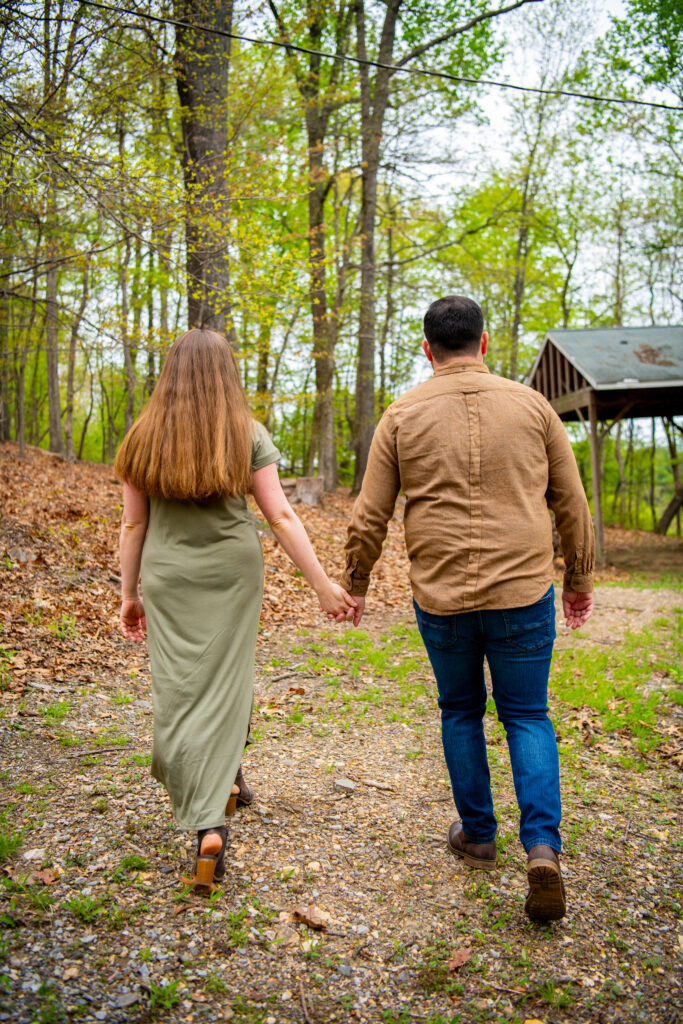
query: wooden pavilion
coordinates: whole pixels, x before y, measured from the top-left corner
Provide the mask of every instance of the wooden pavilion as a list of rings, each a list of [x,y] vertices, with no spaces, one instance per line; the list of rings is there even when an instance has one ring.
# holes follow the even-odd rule
[[[587,423],[590,442],[594,516],[598,565],[604,561],[604,537],[601,498],[601,464],[602,444],[612,428],[623,418],[672,417],[683,414],[683,325],[666,327],[606,328],[575,330],[553,330],[548,332],[528,377],[529,384],[544,395],[563,420]]]

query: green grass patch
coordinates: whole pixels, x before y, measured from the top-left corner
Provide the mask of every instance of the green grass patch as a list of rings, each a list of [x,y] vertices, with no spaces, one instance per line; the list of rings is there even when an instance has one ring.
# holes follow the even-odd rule
[[[80,745],[83,740],[71,732],[63,732],[57,733],[57,737],[61,745],[68,747]]]
[[[607,587],[630,588],[642,590],[647,589],[665,589],[679,592],[683,591],[683,577],[678,573],[664,573],[653,576],[641,572],[631,573],[627,579],[612,580],[599,583],[600,588]]]
[[[54,702],[42,708],[41,712],[45,721],[51,724],[57,724],[62,722],[68,715],[71,709],[71,704],[67,699],[62,701]]]
[[[0,816],[0,865],[9,861],[22,844],[24,835],[24,831],[18,831],[8,822],[6,812]]]
[[[75,917],[85,923],[91,923],[96,920],[103,908],[106,901],[106,897],[102,896],[94,898],[84,895],[77,895],[66,901],[62,904],[71,911]]]
[[[649,630],[636,634],[627,632],[622,642],[609,647],[577,646],[555,653],[551,675],[551,689],[558,699],[576,709],[586,708],[598,717],[603,732],[627,731],[633,737],[635,747],[645,752],[659,743],[656,725],[661,710],[667,702],[680,702],[683,677],[680,666],[683,661],[682,616],[678,615],[672,618],[658,618]]]
[[[9,689],[11,678],[11,663],[17,652],[14,650],[0,645],[0,692]]]

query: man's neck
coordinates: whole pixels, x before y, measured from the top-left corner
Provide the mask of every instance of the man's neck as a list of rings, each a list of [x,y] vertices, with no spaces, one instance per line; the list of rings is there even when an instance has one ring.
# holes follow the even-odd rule
[[[478,354],[471,354],[463,356],[459,356],[446,360],[437,362],[436,360],[432,360],[432,363],[434,370],[442,369],[446,367],[461,364],[483,363],[484,359],[481,352]]]

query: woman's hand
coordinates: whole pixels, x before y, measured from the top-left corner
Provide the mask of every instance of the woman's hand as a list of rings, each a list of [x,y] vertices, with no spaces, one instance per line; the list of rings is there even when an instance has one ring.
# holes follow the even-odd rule
[[[356,609],[356,599],[350,595],[339,585],[328,580],[326,584],[317,590],[317,594],[321,609],[326,614],[328,619],[340,622],[353,620]]]
[[[142,599],[138,597],[134,599],[124,599],[121,606],[120,621],[122,632],[129,640],[137,642],[143,641],[146,633],[146,619]]]

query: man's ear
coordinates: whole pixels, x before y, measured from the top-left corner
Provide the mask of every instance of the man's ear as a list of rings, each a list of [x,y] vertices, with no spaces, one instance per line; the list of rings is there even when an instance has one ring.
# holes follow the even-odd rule
[[[489,338],[488,334],[485,330],[482,335],[481,342],[481,350],[482,356],[486,355],[488,344]]]
[[[426,357],[431,364],[433,361],[433,356],[428,342],[425,338],[422,343],[422,348]]]

